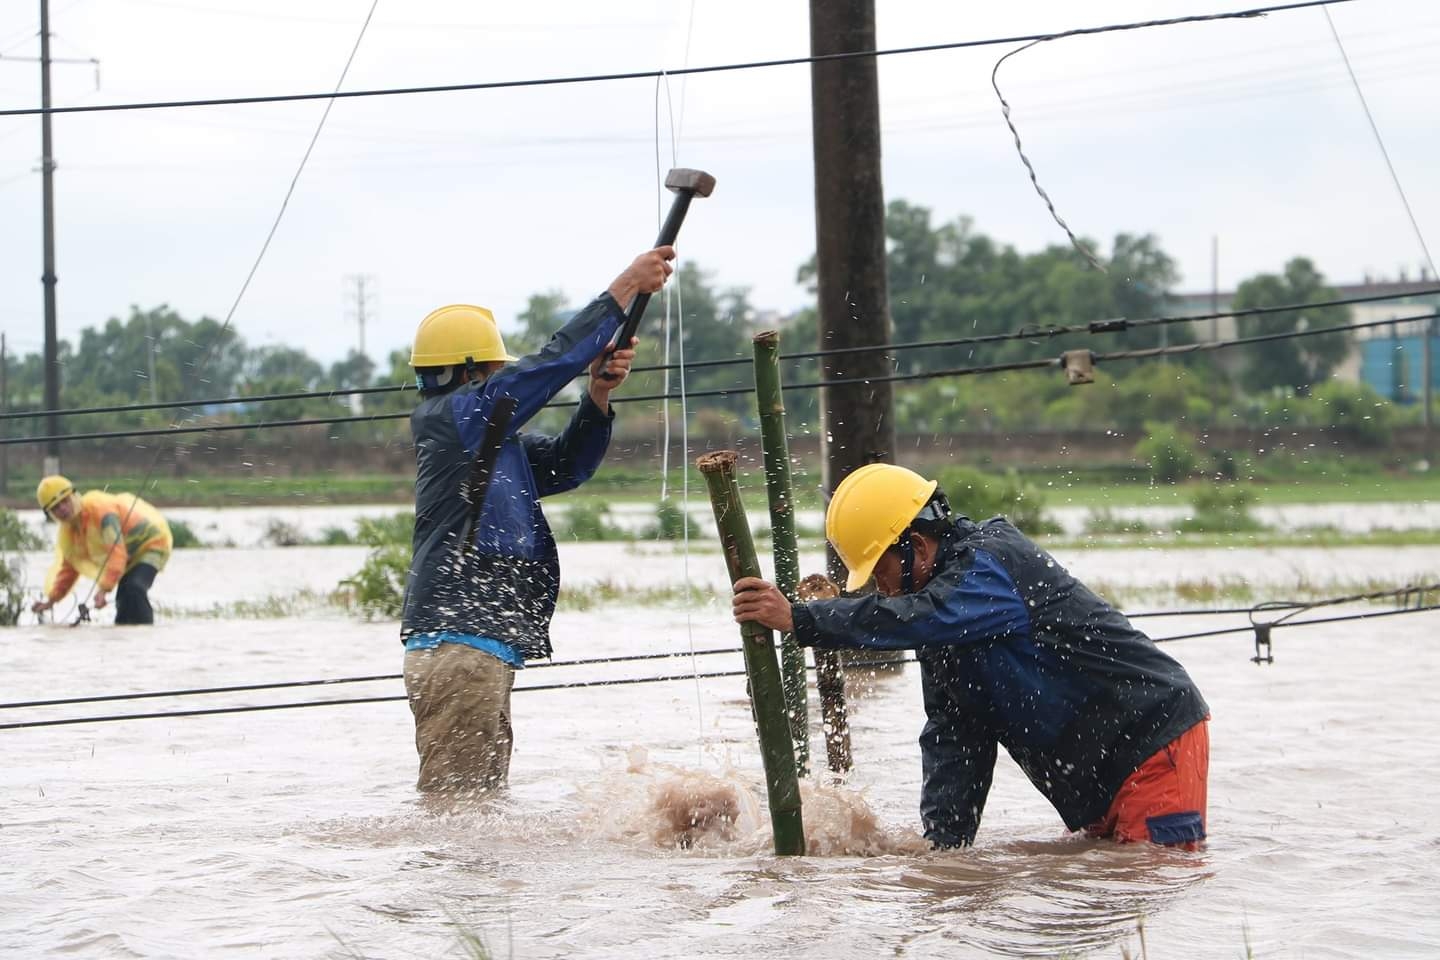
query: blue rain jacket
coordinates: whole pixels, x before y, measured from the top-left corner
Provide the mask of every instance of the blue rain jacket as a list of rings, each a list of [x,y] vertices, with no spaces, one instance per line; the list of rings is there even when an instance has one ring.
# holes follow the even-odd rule
[[[559,564],[555,541],[539,504],[542,497],[573,489],[589,478],[600,465],[610,440],[612,412],[599,410],[586,393],[566,428],[555,437],[519,432],[521,427],[563,388],[584,371],[616,333],[625,315],[609,293],[596,298],[558,331],[541,351],[504,367],[482,382],[422,400],[410,417],[417,461],[415,530],[402,612],[401,641],[416,633],[450,632],[491,638],[509,644],[528,660],[550,656],[549,628],[559,591]],[[460,494],[497,398],[513,396],[518,403],[495,464],[472,546],[462,551],[455,549],[467,526],[469,507]]]
[[[1208,707],[1183,667],[1008,522],[998,518],[979,524],[960,517],[941,539],[932,579],[919,592],[890,598],[874,594],[794,605],[795,636],[803,644],[826,648],[915,649],[920,664],[927,721],[920,736],[923,778],[921,812],[926,837],[942,848],[973,843],[992,780],[997,744],[1003,745],[1035,786],[1049,799],[1071,831],[1101,819],[1126,778],[1153,754],[1208,715]]]

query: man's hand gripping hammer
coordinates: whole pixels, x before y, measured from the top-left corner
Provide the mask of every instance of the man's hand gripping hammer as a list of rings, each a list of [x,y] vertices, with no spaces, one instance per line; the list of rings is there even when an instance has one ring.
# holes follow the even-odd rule
[[[708,197],[713,191],[716,181],[713,176],[703,171],[685,168],[672,168],[665,178],[665,186],[675,194],[672,205],[655,242],[656,247],[673,245],[686,215],[691,201],[695,197]],[[651,297],[650,293],[638,293],[631,304],[624,323],[611,347],[606,351],[607,358],[616,349],[629,346]],[[618,379],[614,374],[602,373],[601,377],[607,380]]]

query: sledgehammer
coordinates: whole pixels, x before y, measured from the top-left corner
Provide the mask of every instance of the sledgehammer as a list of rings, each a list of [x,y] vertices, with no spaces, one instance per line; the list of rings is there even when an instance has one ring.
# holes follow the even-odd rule
[[[672,205],[655,242],[655,247],[672,245],[675,241],[692,199],[697,196],[702,198],[710,196],[717,180],[711,175],[701,170],[683,168],[672,168],[665,178],[665,186],[675,194]],[[613,344],[607,352],[607,357],[616,349],[629,346],[651,297],[650,293],[638,293],[626,314],[626,319]],[[613,374],[601,373],[602,377],[608,380],[617,378]]]

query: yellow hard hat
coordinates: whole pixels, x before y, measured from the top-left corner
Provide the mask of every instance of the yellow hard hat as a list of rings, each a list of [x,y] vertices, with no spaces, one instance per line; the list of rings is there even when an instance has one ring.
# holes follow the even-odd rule
[[[36,496],[40,507],[47,513],[64,499],[74,493],[74,486],[66,477],[59,475],[50,475],[42,478],[37,487]]]
[[[446,367],[467,362],[512,361],[518,359],[507,352],[491,311],[485,308],[466,304],[455,304],[437,308],[422,320],[415,336],[410,363],[413,368]]]
[[[938,485],[910,470],[896,465],[875,463],[863,466],[849,474],[836,489],[826,511],[826,536],[849,571],[846,589],[852,592],[862,587],[870,577],[881,555],[898,540],[899,536],[925,507]]]

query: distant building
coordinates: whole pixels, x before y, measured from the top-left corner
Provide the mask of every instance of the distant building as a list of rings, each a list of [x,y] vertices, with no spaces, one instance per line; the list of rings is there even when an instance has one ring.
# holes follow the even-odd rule
[[[1440,388],[1440,322],[1422,320],[1355,331],[1355,350],[1335,369],[1334,378],[1344,381],[1365,383],[1381,395],[1398,403],[1417,402],[1423,398],[1424,378],[1424,328],[1428,323],[1433,366],[1430,372],[1432,389]],[[1395,299],[1351,305],[1353,323],[1365,323],[1440,311],[1440,294],[1419,292],[1440,287],[1440,283],[1422,268],[1419,280],[1390,280],[1366,278],[1363,283],[1334,285],[1336,299],[1383,296]],[[1183,315],[1216,313],[1230,310],[1235,296],[1233,291],[1173,294],[1169,299],[1171,313]],[[1232,316],[1196,322],[1194,332],[1200,342],[1237,337],[1237,322]],[[1222,362],[1227,368],[1234,366],[1236,357]]]

